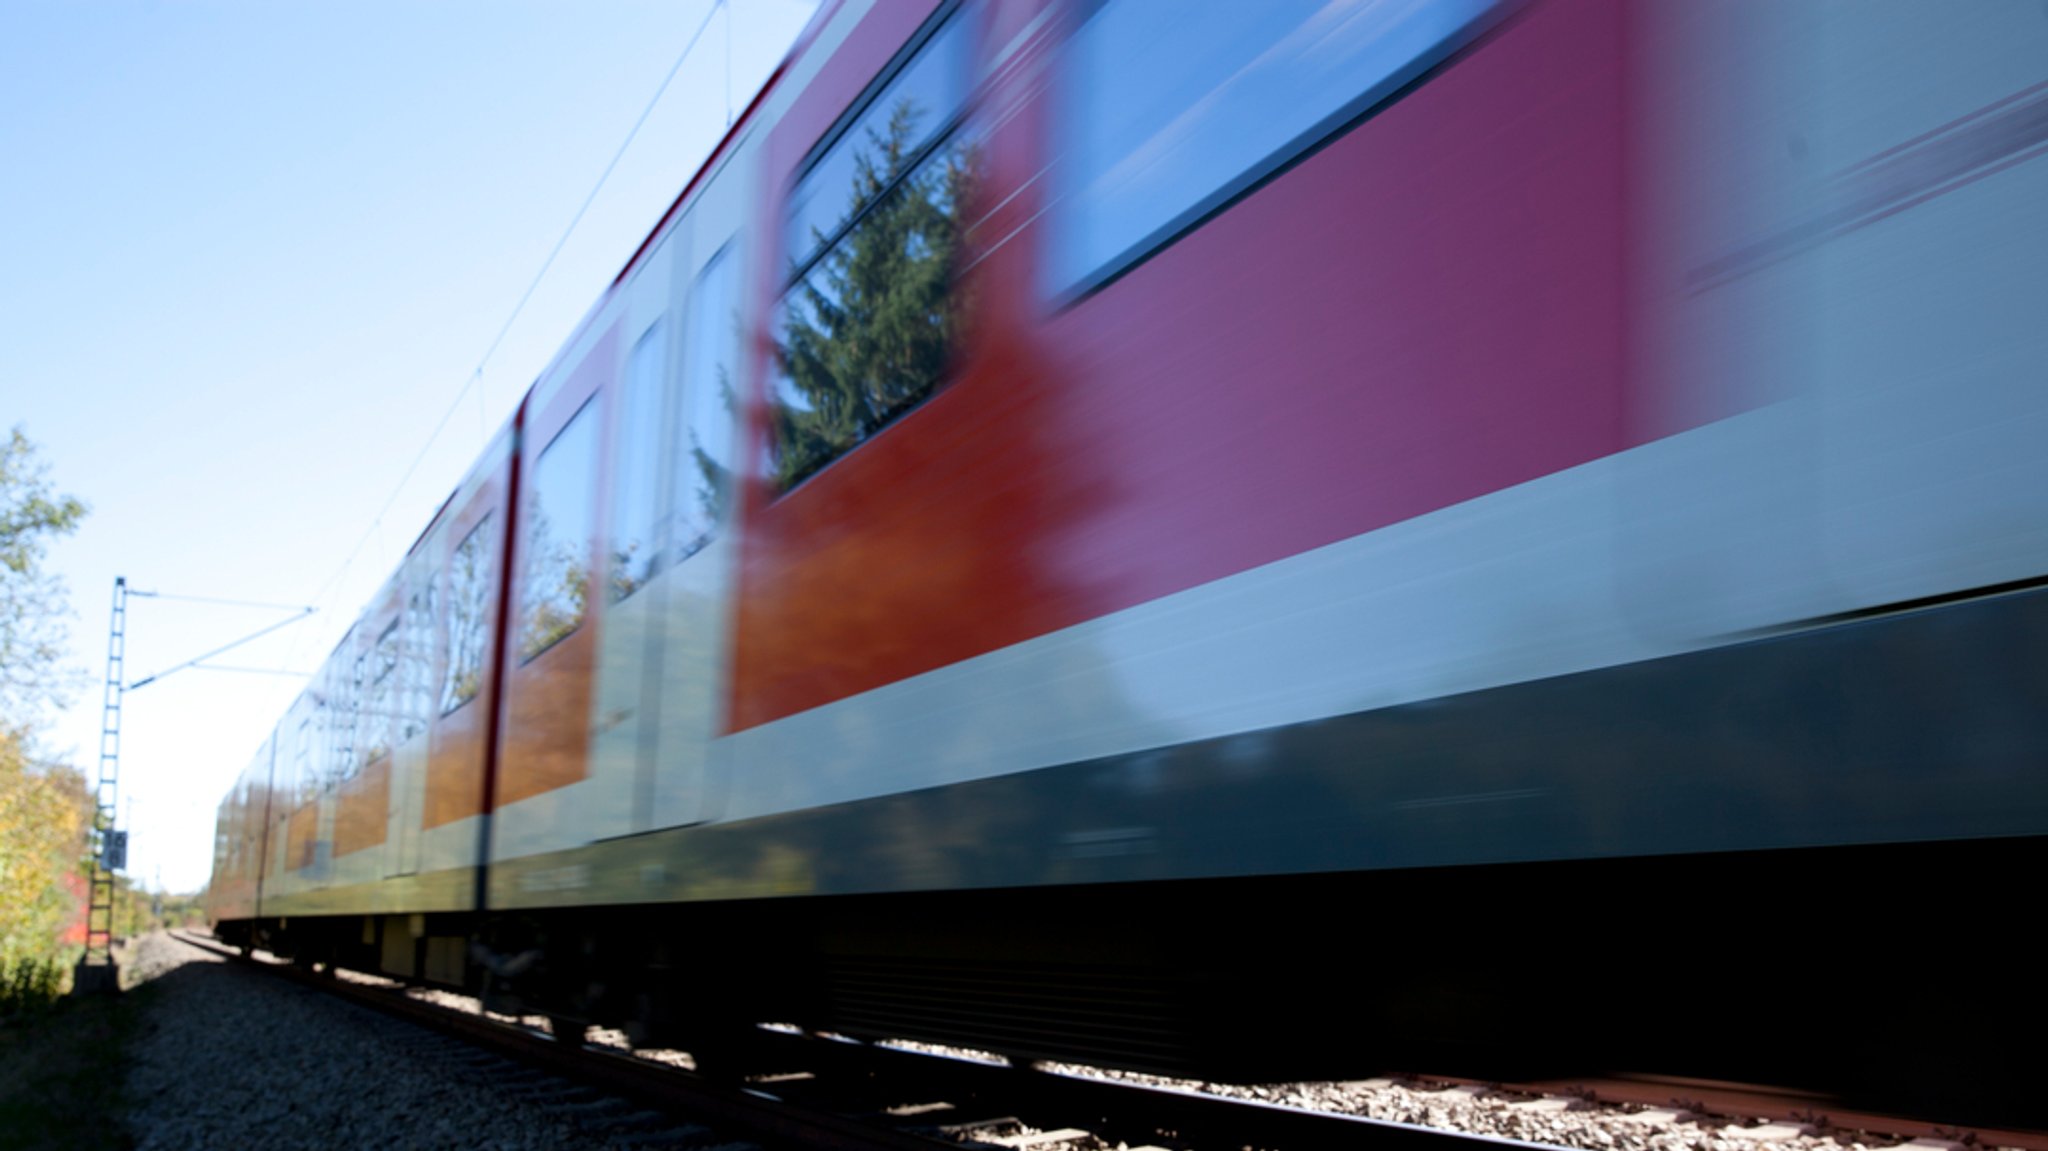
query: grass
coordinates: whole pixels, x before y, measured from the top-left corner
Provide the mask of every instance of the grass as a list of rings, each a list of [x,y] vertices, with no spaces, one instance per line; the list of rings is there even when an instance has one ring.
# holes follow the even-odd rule
[[[62,960],[56,958],[44,959],[33,958],[12,960],[0,955],[0,1025],[16,1017],[42,1011],[55,1001],[63,991],[65,970]]]

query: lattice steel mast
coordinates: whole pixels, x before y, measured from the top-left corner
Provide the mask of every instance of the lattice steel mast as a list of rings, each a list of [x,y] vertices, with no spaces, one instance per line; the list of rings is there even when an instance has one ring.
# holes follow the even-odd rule
[[[116,577],[113,593],[106,677],[103,692],[103,715],[93,832],[93,865],[87,920],[86,952],[75,973],[74,988],[79,992],[118,990],[118,977],[110,951],[114,906],[115,872],[125,865],[125,834],[115,829],[125,657],[125,621],[128,593],[125,577]]]

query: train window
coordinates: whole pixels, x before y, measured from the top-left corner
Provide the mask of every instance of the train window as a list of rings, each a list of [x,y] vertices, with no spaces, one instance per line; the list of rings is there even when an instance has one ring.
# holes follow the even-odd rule
[[[1263,0],[1255,4],[1186,4],[1179,0],[1100,0],[1086,4],[1068,46],[1058,196],[1046,266],[1054,294],[1079,294],[1105,283],[1271,177],[1290,162],[1399,92],[1481,32],[1497,0]]]
[[[317,795],[318,785],[313,773],[313,756],[316,737],[311,716],[301,720],[296,733],[291,787],[300,803],[308,802]]]
[[[426,729],[431,707],[435,650],[436,582],[431,581],[410,596],[404,614],[405,629],[402,650],[402,693],[400,743],[407,742]]]
[[[954,18],[943,22],[884,75],[884,80],[855,105],[857,112],[827,138],[831,141],[809,165],[791,193],[786,216],[785,247],[793,279],[842,233],[863,208],[876,201],[897,176],[952,128],[965,99],[968,59],[966,21]]]
[[[636,342],[628,364],[625,401],[621,422],[613,523],[608,551],[608,582],[610,603],[622,600],[647,584],[659,570],[662,559],[657,538],[664,367],[667,353],[664,325],[657,320]]]
[[[953,281],[981,152],[972,134],[960,129],[967,87],[968,43],[967,22],[956,18],[939,25],[884,79],[803,173],[791,195],[784,237],[791,264],[776,322],[776,368],[769,478],[777,492],[787,491],[928,397],[947,368],[958,327],[961,301]]]
[[[486,514],[455,549],[448,571],[448,656],[441,694],[440,713],[446,716],[475,698],[480,690],[485,664],[489,623],[490,575],[488,545],[491,516]]]
[[[395,675],[399,662],[399,620],[395,618],[381,632],[369,656],[368,685],[360,723],[360,762],[366,766],[390,754],[394,713]]]
[[[530,660],[578,629],[587,613],[598,427],[596,403],[586,403],[537,457],[524,511],[526,533],[519,640],[522,659]]]
[[[325,788],[330,792],[341,782],[354,777],[359,766],[355,757],[355,738],[364,672],[364,658],[359,656],[353,661],[335,660],[330,663],[329,705],[326,710],[328,734]]]
[[[699,274],[691,294],[687,319],[683,435],[679,450],[679,484],[675,495],[676,555],[679,560],[695,553],[708,543],[727,514],[731,488],[735,413],[737,409],[736,372],[740,334],[734,269],[736,265],[729,246],[713,256]]]

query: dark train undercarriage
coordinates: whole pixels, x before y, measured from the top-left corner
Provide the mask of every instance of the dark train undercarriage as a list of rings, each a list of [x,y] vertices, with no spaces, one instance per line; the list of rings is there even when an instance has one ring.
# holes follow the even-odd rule
[[[690,1049],[712,1067],[745,1070],[752,1023],[774,1021],[869,1038],[898,1037],[987,1049],[1019,1059],[1071,1061],[1214,1080],[1271,1081],[1411,1071],[1503,1080],[1638,1070],[1833,1092],[1843,1104],[1977,1125],[2048,1125],[2032,1062],[2012,1057],[2048,1029],[2048,1000],[2032,950],[2007,937],[2029,877],[2041,874],[2048,840],[2010,839],[1245,879],[623,907],[512,914],[293,918],[220,924],[222,938],[295,958],[465,989],[500,1011],[546,1013],[561,1027],[619,1026],[643,1045]]]

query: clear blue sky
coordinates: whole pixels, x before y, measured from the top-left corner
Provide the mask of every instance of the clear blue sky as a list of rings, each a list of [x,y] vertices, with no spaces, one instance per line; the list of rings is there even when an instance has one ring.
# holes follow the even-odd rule
[[[114,0],[76,5],[0,0],[0,425],[25,425],[62,489],[92,504],[82,531],[53,549],[53,566],[72,589],[72,664],[95,685],[103,673],[111,580],[172,593],[319,605],[319,615],[220,660],[241,667],[314,669],[514,403],[724,131],[729,101],[736,115],[812,13],[815,0],[736,0],[719,12],[474,388],[402,490],[398,484],[707,12],[712,0],[576,3],[357,0],[303,3]],[[133,800],[131,874],[174,890],[196,889],[208,875],[214,806],[301,685],[294,678],[188,670],[128,696],[121,791]],[[129,680],[164,669],[279,618],[277,613],[135,599],[129,618]],[[97,759],[98,691],[89,685],[67,711],[45,717],[44,744],[91,772]]]

